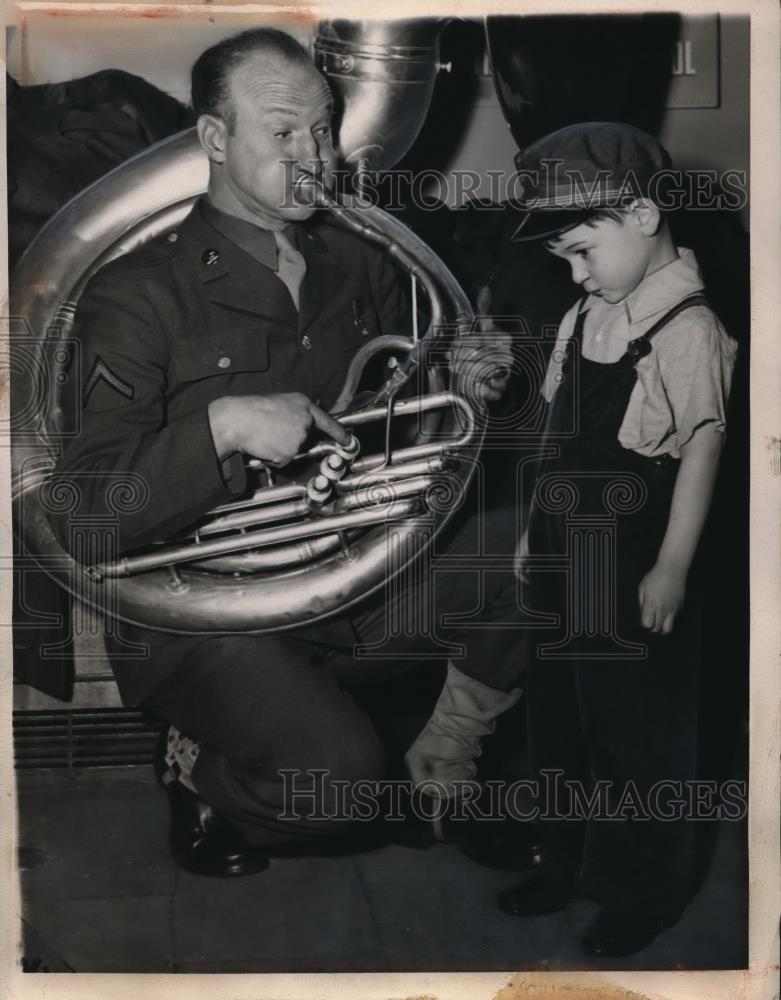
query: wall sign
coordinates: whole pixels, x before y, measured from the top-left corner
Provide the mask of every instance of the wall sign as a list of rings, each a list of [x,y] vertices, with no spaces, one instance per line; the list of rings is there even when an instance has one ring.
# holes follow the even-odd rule
[[[720,104],[720,88],[719,15],[707,15],[702,17],[688,16],[682,17],[680,36],[674,47],[671,83],[666,104],[667,108],[717,108]]]

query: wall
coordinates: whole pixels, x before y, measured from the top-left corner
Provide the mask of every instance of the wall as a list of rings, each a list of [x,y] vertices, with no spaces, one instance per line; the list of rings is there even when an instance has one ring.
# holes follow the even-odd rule
[[[53,13],[30,14],[23,28],[11,29],[8,56],[10,72],[23,83],[59,82],[111,66],[139,74],[185,103],[188,99],[188,69],[199,52],[223,37],[250,25],[238,15],[218,15],[207,10],[183,17],[105,16]],[[678,167],[748,170],[749,126],[749,18],[720,18],[720,107],[668,109],[661,136]],[[453,113],[469,116],[461,143],[445,170],[471,170],[483,175],[489,170],[502,170],[511,175],[516,147],[506,125],[491,86],[487,80],[479,86],[477,99],[472,108],[455,108]],[[268,20],[307,43],[315,22],[287,16]],[[446,200],[452,205],[458,201],[457,185],[448,183]],[[487,196],[493,192],[486,187],[482,192]],[[746,208],[743,224],[749,222]]]

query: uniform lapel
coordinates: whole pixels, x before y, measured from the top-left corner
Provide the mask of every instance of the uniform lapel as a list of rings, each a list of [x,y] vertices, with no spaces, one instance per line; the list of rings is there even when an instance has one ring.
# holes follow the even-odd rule
[[[331,314],[344,308],[344,301],[341,291],[343,283],[344,271],[341,259],[329,243],[327,234],[323,237],[323,227],[300,225],[297,229],[297,245],[307,264],[307,270],[301,286],[300,297],[299,332],[303,333],[311,327],[313,323],[326,321]]]
[[[193,270],[200,280],[210,301],[225,308],[254,314],[295,329],[297,324],[297,314],[288,289],[273,270],[259,263],[204,221],[197,206],[182,224],[179,231],[183,249],[190,257]]]

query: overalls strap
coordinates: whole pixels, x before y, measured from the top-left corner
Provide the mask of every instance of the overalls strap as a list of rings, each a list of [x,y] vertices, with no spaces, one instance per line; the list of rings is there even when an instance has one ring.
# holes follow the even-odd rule
[[[647,356],[651,351],[651,339],[674,318],[687,309],[699,305],[709,305],[705,296],[698,292],[684,298],[663,315],[649,330],[639,337],[628,343],[626,352],[631,358],[634,365],[643,357]]]

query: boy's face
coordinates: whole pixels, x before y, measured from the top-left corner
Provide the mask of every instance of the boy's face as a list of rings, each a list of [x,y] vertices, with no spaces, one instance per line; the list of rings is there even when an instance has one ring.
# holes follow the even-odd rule
[[[620,222],[609,219],[600,219],[591,225],[581,224],[555,238],[545,242],[545,248],[554,255],[570,263],[573,281],[589,293],[599,296],[611,304],[620,302],[637,287],[649,271],[654,241],[648,238],[637,223],[636,217],[630,213],[624,216]]]

